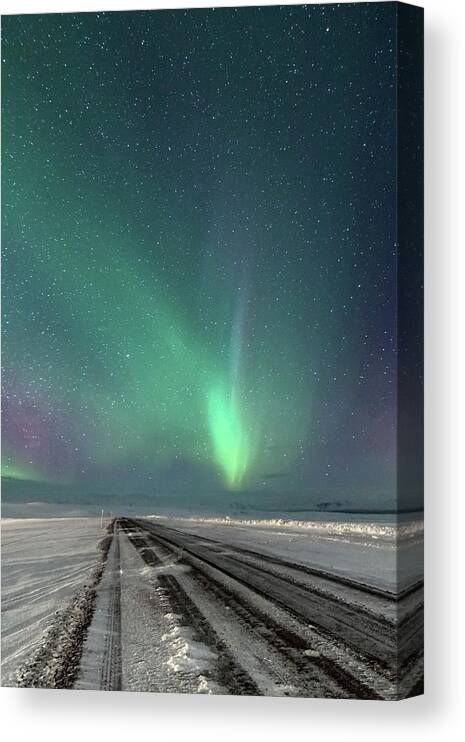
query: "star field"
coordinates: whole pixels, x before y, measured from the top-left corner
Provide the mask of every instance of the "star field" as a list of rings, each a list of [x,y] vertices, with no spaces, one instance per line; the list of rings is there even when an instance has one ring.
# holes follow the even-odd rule
[[[253,504],[294,502],[306,508],[321,500],[385,506],[394,502],[395,472],[396,328],[395,305],[396,257],[396,89],[395,3],[175,11],[12,16],[3,19],[3,464],[6,477],[59,484],[79,492],[165,495],[173,499],[243,497]]]

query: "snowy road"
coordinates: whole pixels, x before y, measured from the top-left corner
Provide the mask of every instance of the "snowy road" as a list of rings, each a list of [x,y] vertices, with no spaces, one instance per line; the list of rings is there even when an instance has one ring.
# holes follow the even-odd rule
[[[344,698],[393,699],[419,693],[422,688],[423,589],[421,577],[422,521],[396,526],[354,521],[234,521],[216,518],[159,516],[140,518],[118,518],[103,532],[95,518],[3,522],[2,682],[6,685],[110,690]]]
[[[246,694],[392,699],[418,692],[422,683],[422,631],[423,605],[422,584],[413,584],[399,594],[317,569],[182,530],[145,519],[119,519],[114,533],[118,544],[118,569],[108,563],[121,602],[106,600],[107,620],[100,623],[101,642],[122,652],[122,671],[115,689]],[[116,642],[104,636],[116,624],[121,635]],[[96,672],[101,674],[102,658],[97,658]],[[114,658],[106,656],[103,663],[111,666]],[[83,663],[93,656],[84,650]],[[116,622],[111,612],[121,612]]]

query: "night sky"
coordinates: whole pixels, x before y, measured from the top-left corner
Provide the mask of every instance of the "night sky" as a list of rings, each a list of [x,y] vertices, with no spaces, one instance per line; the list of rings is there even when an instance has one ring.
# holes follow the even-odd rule
[[[213,508],[236,499],[253,507],[310,507],[322,501],[354,507],[393,507],[396,477],[395,232],[396,4],[373,4],[146,12],[13,16],[3,18],[3,474],[16,490],[31,481],[84,498],[114,493],[123,498],[164,498],[171,503],[210,503]]]

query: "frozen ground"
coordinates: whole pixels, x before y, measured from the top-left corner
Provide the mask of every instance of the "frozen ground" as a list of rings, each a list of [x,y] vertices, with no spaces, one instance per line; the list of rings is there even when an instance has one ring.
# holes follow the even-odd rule
[[[36,685],[112,690],[280,695],[352,698],[392,698],[422,691],[422,594],[422,578],[422,521],[407,521],[398,529],[393,522],[364,522],[332,516],[332,520],[299,521],[283,518],[253,520],[198,516],[153,516],[140,519],[118,518],[108,535],[97,518],[20,519],[3,520],[2,681],[4,685]],[[42,668],[34,659],[51,625],[53,641]],[[75,607],[89,612],[82,634],[75,632]],[[103,536],[109,553],[105,562],[98,547]],[[395,587],[399,573],[401,593]],[[68,685],[59,684],[66,675]],[[61,665],[68,674],[60,674]]]
[[[121,583],[121,639],[123,672],[121,689],[160,692],[210,693],[216,692],[217,686],[204,675],[216,658],[214,652],[194,637],[192,627],[181,625],[179,614],[173,612],[161,576],[173,573],[183,573],[181,565],[164,565],[164,569],[148,566],[134,548],[125,534],[121,530],[119,534],[121,557],[120,579]]]
[[[421,526],[408,527],[400,540],[391,526],[381,529],[344,523],[311,525],[281,522],[255,523],[207,518],[165,518],[118,519],[117,537],[124,543],[121,565],[122,607],[126,602],[131,632],[136,639],[135,649],[143,645],[148,619],[144,617],[143,605],[157,626],[149,631],[153,643],[141,653],[129,652],[125,665],[132,670],[132,680],[127,674],[125,688],[154,689],[157,679],[166,678],[159,689],[167,689],[173,681],[179,692],[186,689],[181,677],[170,677],[168,670],[188,671],[188,677],[202,674],[211,692],[318,697],[371,698],[395,698],[422,691],[422,585],[397,593],[395,579],[396,569],[395,544],[398,539],[403,550],[421,552]],[[128,541],[141,558],[139,571],[130,565],[136,561]],[[160,625],[174,619],[175,625],[161,636]],[[206,668],[199,659],[199,651],[209,657]],[[163,620],[155,618],[165,604]],[[169,657],[159,651],[164,641]],[[172,640],[180,638],[180,647]]]
[[[14,685],[14,674],[17,668],[37,647],[45,631],[49,628],[57,610],[63,608],[85,582],[92,568],[100,559],[98,545],[103,535],[98,518],[59,518],[55,519],[1,519],[2,547],[2,685]]]
[[[398,528],[393,524],[370,522],[348,521],[341,515],[338,521],[300,521],[287,519],[259,520],[205,517],[180,517],[152,516],[151,520],[167,526],[243,548],[247,548],[294,563],[312,567],[393,592],[398,588],[402,589],[422,578],[423,570],[423,521],[417,520],[402,524]]]

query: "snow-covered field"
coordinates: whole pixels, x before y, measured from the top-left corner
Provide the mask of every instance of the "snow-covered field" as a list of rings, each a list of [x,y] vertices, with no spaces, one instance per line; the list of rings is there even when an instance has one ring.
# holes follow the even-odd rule
[[[45,630],[50,626],[56,611],[62,608],[84,583],[92,568],[99,560],[98,544],[104,532],[100,529],[100,518],[58,518],[54,519],[1,519],[2,548],[2,685],[13,685],[14,675],[17,668],[37,646]]]
[[[409,521],[398,526],[393,523],[362,522],[341,517],[338,521],[300,521],[287,519],[261,520],[240,519],[236,518],[151,516],[153,520],[167,526],[265,554],[308,566],[394,592],[399,588],[405,588],[423,577],[423,524],[421,520]]]

